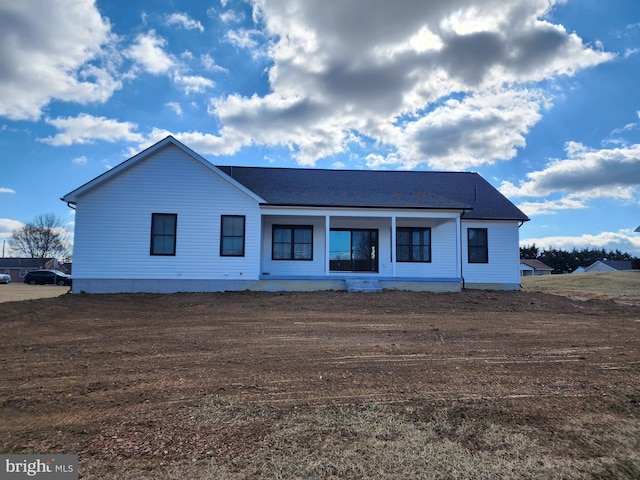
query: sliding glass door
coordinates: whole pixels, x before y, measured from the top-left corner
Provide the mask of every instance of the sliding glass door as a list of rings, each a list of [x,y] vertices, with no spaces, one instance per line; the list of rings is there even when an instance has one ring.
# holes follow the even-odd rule
[[[330,234],[330,271],[347,271],[378,272],[378,267],[377,251],[378,249],[378,230],[364,229],[331,229]]]

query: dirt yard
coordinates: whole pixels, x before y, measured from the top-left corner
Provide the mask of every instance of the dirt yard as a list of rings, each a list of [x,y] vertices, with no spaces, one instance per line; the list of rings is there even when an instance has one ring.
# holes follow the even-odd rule
[[[574,299],[535,291],[511,292],[464,292],[457,294],[386,292],[377,294],[321,293],[250,293],[147,295],[75,295],[0,304],[1,370],[0,452],[5,453],[71,453],[80,455],[80,478],[310,478],[640,478],[640,313],[637,305],[607,300]]]

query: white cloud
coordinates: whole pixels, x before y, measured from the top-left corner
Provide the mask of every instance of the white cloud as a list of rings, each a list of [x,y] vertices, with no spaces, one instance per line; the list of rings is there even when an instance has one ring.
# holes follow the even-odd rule
[[[517,186],[512,183],[504,181],[499,190],[508,197],[541,197],[560,192],[571,192],[585,198],[611,197],[632,199],[634,188],[640,185],[640,143],[623,148],[605,149],[591,149],[578,142],[568,142],[565,148],[567,158],[555,160],[549,163],[545,169],[527,174],[527,179]]]
[[[0,193],[16,193],[14,189],[4,187],[0,187]]]
[[[154,74],[161,74],[167,72],[176,65],[174,59],[163,50],[166,44],[166,40],[158,36],[154,30],[150,30],[147,34],[139,34],[136,38],[134,44],[125,51],[125,55],[136,62],[145,71]]]
[[[132,156],[165,138],[166,136],[171,135],[200,154],[223,155],[234,155],[242,146],[245,138],[235,136],[235,132],[224,132],[224,137],[200,132],[180,132],[176,133],[163,129],[154,128],[151,133],[136,146],[129,149],[129,156]]]
[[[240,29],[227,32],[225,40],[239,47],[267,51],[272,63],[269,72],[270,92],[264,96],[243,97],[236,95],[214,101],[210,110],[224,126],[222,133],[246,144],[289,145],[299,163],[312,166],[318,159],[347,151],[352,143],[364,137],[373,140],[386,155],[368,161],[407,169],[424,163],[437,168],[469,168],[512,158],[523,145],[526,133],[540,120],[542,109],[550,106],[553,99],[534,84],[612,60],[615,56],[584,44],[577,34],[567,32],[562,25],[553,24],[547,19],[555,0],[452,0],[448,2],[412,2],[400,8],[392,2],[375,2],[364,8],[358,0],[333,1],[330,9],[322,0],[255,0],[254,18],[265,31]]]
[[[223,12],[219,15],[220,20],[225,23],[238,23],[244,20],[244,15],[242,12],[238,12],[234,10],[230,9]]]
[[[556,159],[548,163],[545,169],[528,173],[525,180],[516,185],[508,181],[503,181],[499,188],[500,192],[509,198],[545,198],[540,201],[524,201],[517,206],[529,216],[558,213],[563,210],[583,209],[588,207],[588,202],[595,199],[614,199],[628,204],[637,201],[640,183],[640,144],[608,149],[591,149],[578,142],[568,142],[565,147],[566,159]]]
[[[175,58],[164,50],[167,44],[165,39],[157,35],[155,31],[152,30],[145,34],[141,34],[137,36],[134,43],[125,53],[125,55],[135,61],[138,67],[152,74],[166,74],[170,76],[173,82],[183,88],[185,94],[198,93],[202,93],[208,89],[214,87],[215,83],[211,80],[201,76],[195,75],[188,75],[182,72],[189,70],[186,66],[177,62]],[[215,64],[210,56],[205,56],[203,61],[209,61],[213,62],[209,66],[212,70],[216,70]],[[190,59],[193,57],[192,52],[186,51],[182,55],[183,58]]]
[[[209,79],[200,76],[186,75],[176,74],[174,77],[174,82],[184,87],[185,92],[186,94],[195,93],[202,93],[207,89],[215,87],[215,83]]]
[[[88,163],[88,160],[86,156],[82,156],[72,159],[72,163],[79,165],[84,165]]]
[[[523,90],[503,90],[479,93],[467,96],[462,100],[448,100],[443,105],[424,115],[421,119],[411,122],[399,132],[399,136],[395,141],[396,145],[402,145],[399,149],[405,166],[414,167],[421,163],[426,163],[432,168],[442,170],[462,170],[480,165],[493,163],[497,160],[511,159],[517,155],[517,149],[526,146],[525,135],[529,130],[541,117],[539,111],[547,102],[542,92]]]
[[[210,71],[215,71],[228,73],[228,69],[216,64],[215,60],[212,56],[208,54],[203,54],[200,58],[202,64],[204,68]]]
[[[585,248],[605,249],[607,251],[613,251],[618,250],[629,253],[631,255],[640,257],[640,236],[630,228],[621,230],[617,232],[603,232],[596,234],[586,234],[578,236],[552,236],[536,238],[526,238],[520,240],[520,246],[529,246],[534,244],[541,249],[545,249],[555,248],[569,251],[575,248],[579,250]]]
[[[81,114],[76,117],[60,117],[53,119],[48,119],[45,121],[63,132],[51,137],[37,139],[44,143],[55,146],[66,146],[76,144],[89,144],[99,140],[110,142],[124,141],[133,142],[139,142],[143,139],[142,135],[133,131],[137,128],[136,124],[129,122],[122,122],[112,119],[108,119],[104,117],[96,117],[86,114]]]
[[[524,202],[519,204],[518,208],[524,212],[527,216],[531,217],[536,215],[549,214],[555,214],[564,210],[574,210],[588,208],[584,200],[575,198],[569,196],[556,200],[545,200],[537,202]]]
[[[204,28],[202,24],[198,21],[191,18],[185,13],[173,13],[166,16],[165,21],[166,25],[178,25],[188,30],[198,29],[200,32],[204,32]]]
[[[183,115],[183,110],[181,106],[178,102],[167,102],[165,105],[169,107],[172,111],[173,110],[176,115],[181,116]]]
[[[230,30],[225,34],[224,39],[229,43],[237,47],[247,49],[253,49],[257,47],[259,43],[256,37],[260,38],[262,34],[259,30],[240,28],[235,30]]]
[[[4,218],[0,218],[0,239],[9,239],[14,231],[15,230],[22,227],[24,223],[16,220]]]
[[[37,0],[22,0],[15,2],[0,2],[0,95],[0,115],[16,120],[34,120],[39,118],[44,107],[52,100],[72,101],[84,104],[91,102],[104,102],[122,85],[111,70],[109,54],[116,40],[108,20],[102,17],[93,1],[53,0],[44,2]]]

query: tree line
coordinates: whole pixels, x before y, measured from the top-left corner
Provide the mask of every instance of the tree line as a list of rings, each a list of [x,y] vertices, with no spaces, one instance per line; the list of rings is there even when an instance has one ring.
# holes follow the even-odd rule
[[[530,246],[520,247],[520,257],[523,259],[536,259],[544,263],[553,269],[553,273],[571,273],[579,267],[586,267],[594,263],[599,260],[620,261],[632,261],[633,268],[640,268],[635,266],[640,264],[640,259],[639,259],[619,250],[592,249],[586,248],[579,250],[575,248],[571,251],[567,251],[553,248],[541,250],[534,244]]]

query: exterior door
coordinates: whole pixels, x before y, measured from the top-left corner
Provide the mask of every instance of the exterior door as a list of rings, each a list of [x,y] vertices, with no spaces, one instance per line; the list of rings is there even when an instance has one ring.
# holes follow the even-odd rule
[[[332,229],[330,232],[330,271],[339,271],[378,272],[378,230],[368,229]]]

